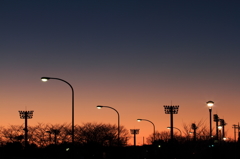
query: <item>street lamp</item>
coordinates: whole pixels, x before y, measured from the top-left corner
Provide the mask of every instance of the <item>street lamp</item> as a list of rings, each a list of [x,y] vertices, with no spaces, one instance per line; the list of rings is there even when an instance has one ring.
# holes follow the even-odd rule
[[[27,119],[32,119],[33,115],[33,112],[35,111],[19,111],[20,119],[25,119],[25,129],[24,127],[25,135],[25,149],[27,147],[28,143],[28,132],[27,123]]]
[[[226,137],[225,136],[225,127],[226,123],[224,119],[219,119],[220,125],[221,127],[222,125],[222,138]]]
[[[164,106],[165,112],[165,114],[170,114],[170,123],[171,125],[170,124],[171,132],[171,140],[173,140],[173,114],[178,114],[178,110],[179,106],[174,106],[170,105],[172,106]]]
[[[178,130],[180,132],[180,136],[182,136],[182,133],[180,129],[176,127],[173,127],[173,128]],[[171,127],[167,127],[167,129],[171,129]]]
[[[95,107],[97,107],[97,109],[101,109],[105,107],[105,108],[109,108],[113,110],[117,113],[118,117],[118,146],[120,146],[120,116],[118,111],[112,107],[108,106],[103,106],[99,105]]]
[[[59,80],[63,82],[64,82],[69,85],[72,91],[72,143],[74,146],[74,90],[71,84],[64,80],[59,78],[47,77],[43,77],[40,79],[44,82],[46,82],[51,79]]]
[[[207,105],[209,109],[210,121],[210,139],[212,136],[212,107],[214,104],[214,102],[213,101],[209,101],[208,100]]]
[[[145,119],[137,119],[138,122],[145,121],[146,121],[150,122],[153,126],[153,143],[155,140],[155,126],[153,122],[149,120]]]
[[[220,135],[220,141],[221,141],[223,136],[222,135],[222,128],[223,128],[220,124],[218,127],[218,130],[220,134],[219,137]]]

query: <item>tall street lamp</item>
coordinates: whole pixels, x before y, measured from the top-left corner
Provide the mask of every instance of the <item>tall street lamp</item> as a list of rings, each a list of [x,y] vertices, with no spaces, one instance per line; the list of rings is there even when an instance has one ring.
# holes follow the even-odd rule
[[[146,121],[150,122],[153,126],[153,143],[155,140],[155,125],[152,121],[145,119],[137,119],[138,122],[145,121]]]
[[[118,146],[120,146],[120,116],[118,111],[112,107],[108,106],[103,106],[99,105],[95,107],[97,107],[97,109],[101,109],[105,107],[105,108],[109,108],[113,110],[117,113],[118,117]]]
[[[44,82],[46,82],[51,79],[59,80],[63,82],[64,82],[69,85],[72,91],[72,143],[74,146],[74,90],[71,84],[64,80],[59,78],[47,77],[43,77],[40,79]]]
[[[173,140],[173,114],[178,114],[178,110],[179,106],[174,106],[170,105],[172,106],[164,106],[165,112],[165,114],[170,114],[170,121],[171,135],[171,140]]]
[[[209,109],[209,113],[210,117],[209,115],[210,119],[210,139],[212,136],[212,107],[214,104],[214,102],[213,101],[209,101],[208,100],[207,105]]]

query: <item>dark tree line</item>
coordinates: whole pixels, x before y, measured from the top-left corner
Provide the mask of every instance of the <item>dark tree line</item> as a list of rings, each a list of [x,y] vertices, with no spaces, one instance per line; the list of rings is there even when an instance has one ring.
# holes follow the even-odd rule
[[[97,123],[85,123],[82,125],[75,125],[75,142],[78,144],[87,145],[87,144],[103,146],[116,146],[118,143],[117,137],[118,135],[118,129],[116,125]],[[71,143],[71,124],[48,124],[38,123],[37,125],[28,127],[28,142],[30,146],[32,144],[38,147],[45,147],[49,145],[54,144]],[[7,128],[3,127],[0,127],[0,141],[1,145],[5,145],[8,143],[12,143],[16,142],[24,144],[24,125],[11,125]],[[121,125],[120,130],[120,142],[122,146],[127,146],[127,141],[130,137],[129,131]]]
[[[209,131],[203,121],[199,121],[201,122],[195,123],[197,128],[196,138],[193,138],[192,130],[191,123],[187,124],[183,124],[183,128],[181,131],[175,130],[174,133],[174,140],[170,140],[170,133],[168,130],[164,131],[155,131],[155,141],[153,141],[154,138],[152,133],[147,139],[147,145],[139,146],[131,146],[127,145],[127,140],[131,139],[130,131],[122,126],[120,128],[120,147],[118,144],[118,127],[115,125],[99,123],[83,123],[85,124],[75,126],[75,144],[71,145],[71,133],[71,124],[48,124],[38,123],[37,125],[28,127],[29,140],[28,141],[29,145],[24,147],[24,125],[11,125],[7,127],[0,127],[0,159],[27,158],[38,158],[61,159],[70,158],[74,155],[76,158],[95,159],[93,158],[102,159],[126,159],[124,158],[133,159],[155,159],[159,158],[166,159],[173,159],[177,158],[186,159],[194,159],[234,158],[238,158],[238,151],[240,148],[240,142],[222,141],[218,141],[214,138],[209,138]]]

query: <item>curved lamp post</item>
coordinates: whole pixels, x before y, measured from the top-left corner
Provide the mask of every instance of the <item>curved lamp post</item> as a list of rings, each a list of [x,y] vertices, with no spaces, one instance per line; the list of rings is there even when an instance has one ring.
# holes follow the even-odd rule
[[[63,82],[64,82],[69,85],[72,91],[72,143],[74,146],[74,90],[71,84],[64,80],[59,78],[47,77],[43,77],[40,79],[44,82],[46,82],[51,79],[59,80]]]
[[[212,107],[214,104],[214,102],[213,101],[209,101],[208,100],[207,105],[209,109],[209,113],[210,117],[209,115],[210,119],[210,139],[212,136]]]
[[[96,106],[98,108],[96,109],[109,108],[113,110],[117,113],[118,117],[118,146],[120,146],[120,116],[118,111],[112,107],[108,106],[103,106],[100,105]]]
[[[173,128],[178,130],[180,132],[180,136],[182,136],[182,133],[180,129],[176,127],[173,127]],[[171,129],[171,127],[167,127],[167,129]]]
[[[153,122],[149,120],[145,119],[137,119],[138,122],[145,121],[146,121],[150,122],[153,126],[153,141],[155,141],[155,126]]]

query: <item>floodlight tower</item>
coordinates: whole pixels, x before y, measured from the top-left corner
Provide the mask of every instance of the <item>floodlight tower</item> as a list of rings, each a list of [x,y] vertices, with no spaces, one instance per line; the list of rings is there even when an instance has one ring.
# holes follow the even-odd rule
[[[178,105],[176,106],[171,106],[173,105],[169,106],[164,105],[165,113],[166,114],[170,114],[170,121],[171,135],[171,140],[173,140],[173,114],[178,114],[178,110],[179,106]]]
[[[141,129],[130,129],[131,134],[134,134],[134,146],[136,146],[136,134],[139,134],[139,130]]]
[[[27,119],[31,119],[33,116],[33,112],[35,111],[19,111],[20,119],[25,119],[25,129],[24,127],[25,135],[25,149],[27,147],[28,143],[28,134],[27,123]]]

